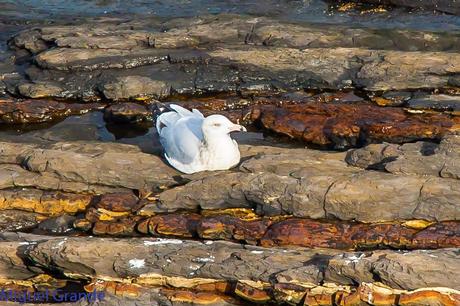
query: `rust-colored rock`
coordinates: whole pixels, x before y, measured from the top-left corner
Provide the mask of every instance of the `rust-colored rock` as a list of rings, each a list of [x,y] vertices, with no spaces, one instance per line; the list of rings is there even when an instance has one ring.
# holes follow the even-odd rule
[[[104,221],[115,222],[122,219],[127,217],[130,216],[130,212],[120,212],[110,211],[102,208],[98,208],[90,207],[86,212],[85,217],[88,221],[93,222]]]
[[[457,129],[460,122],[460,118],[441,114],[410,114],[399,108],[383,108],[376,106],[364,104],[341,104],[308,103],[297,105],[288,105],[281,107],[266,105],[252,111],[260,114],[258,118],[265,128],[290,137],[323,146],[332,146],[336,148],[344,148],[356,146],[368,142],[377,142],[386,141],[398,143],[424,139],[439,139],[448,132]]]
[[[139,285],[127,283],[123,283],[112,281],[108,281],[96,280],[84,286],[85,291],[88,292],[101,291],[105,291],[112,294],[121,296],[126,297],[136,297],[140,295],[141,289]]]
[[[92,231],[94,235],[99,235],[122,236],[131,236],[135,235],[136,224],[140,217],[131,217],[129,218],[125,218],[119,219],[115,221],[99,221],[95,222]]]
[[[148,232],[155,236],[165,235],[169,236],[188,237],[192,237],[196,236],[197,229],[197,225],[201,217],[197,214],[183,213],[185,214],[160,215],[151,217],[148,221]]]
[[[92,228],[93,224],[92,222],[86,219],[78,219],[76,220],[75,220],[73,225],[74,227],[75,228],[82,231],[88,231]]]
[[[132,193],[111,193],[102,195],[100,201],[96,204],[96,208],[100,208],[111,211],[116,212],[131,212],[135,211],[140,207],[139,203],[139,199]]]
[[[256,244],[258,240],[262,238],[267,229],[273,222],[273,221],[268,218],[263,220],[245,221],[238,218],[226,215],[204,218],[199,223],[197,230],[198,234],[201,238],[207,239],[238,240],[245,241],[248,243]]]
[[[460,6],[457,1],[449,0],[440,0],[428,1],[424,0],[413,2],[415,1],[405,0],[360,0],[354,2],[360,2],[376,4],[381,5],[381,4],[399,6],[411,8],[418,9],[422,8],[429,11],[432,10],[436,10],[442,12],[446,12],[451,14],[460,15]]]
[[[151,119],[152,113],[147,107],[139,104],[127,102],[125,103],[119,103],[111,105],[104,110],[104,118],[106,121],[120,123],[138,122],[147,120]]]
[[[274,285],[273,290],[273,296],[277,302],[283,302],[289,305],[296,305],[300,304],[303,300],[309,289],[301,285],[292,283],[279,283]]]
[[[164,289],[160,291],[173,303],[188,304],[193,303],[193,305],[221,305],[225,306],[236,305],[244,305],[243,303],[232,297],[216,293],[204,292],[195,292],[193,291]]]
[[[437,222],[428,222],[421,220],[410,220],[403,222],[392,222],[372,224],[334,221],[327,222],[309,219],[292,218],[288,216],[268,217],[249,217],[252,219],[244,219],[250,215],[236,216],[229,214],[233,209],[226,211],[203,211],[201,215],[194,213],[174,213],[157,215],[137,222],[137,230],[141,233],[156,236],[173,236],[187,238],[198,237],[203,239],[218,240],[234,240],[266,247],[283,246],[292,246],[332,248],[337,249],[373,249],[377,248],[434,249],[460,246],[460,222],[453,221]],[[140,216],[120,218],[118,224],[99,222],[100,217],[93,217],[98,227],[110,225],[116,227]],[[110,231],[104,231],[101,233],[111,235]],[[87,214],[87,218],[93,218]],[[96,234],[100,232],[92,231]]]
[[[399,296],[398,305],[404,306],[429,305],[459,306],[460,302],[460,293],[450,292],[441,292],[434,290],[427,289],[413,292],[404,293]]]
[[[259,286],[256,287],[252,286],[246,282],[238,282],[236,285],[235,290],[235,294],[242,298],[251,302],[259,304],[263,304],[268,302],[271,300],[271,296],[264,289]]]
[[[383,247],[406,248],[410,249],[417,248],[440,248],[452,246],[460,246],[460,222],[446,222],[436,223],[423,229],[418,229],[410,228],[398,223],[374,224],[332,223],[325,223],[311,220],[301,219],[289,219],[272,225],[267,231],[260,243],[262,246],[289,245],[297,245],[307,247],[324,247],[344,249],[354,249]]]

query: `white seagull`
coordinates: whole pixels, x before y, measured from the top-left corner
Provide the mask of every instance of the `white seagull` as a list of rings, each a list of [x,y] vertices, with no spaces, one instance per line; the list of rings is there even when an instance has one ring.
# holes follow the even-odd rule
[[[207,170],[211,171],[216,170],[226,170],[231,168],[238,164],[240,160],[240,153],[237,142],[229,136],[232,131],[246,131],[245,127],[237,124],[233,124],[229,119],[221,115],[211,115],[205,118],[202,113],[195,109],[191,111],[174,104],[168,105],[173,111],[165,112],[158,116],[156,123],[157,130],[160,137],[160,141],[165,151],[164,155],[171,166],[184,173],[189,174]]]

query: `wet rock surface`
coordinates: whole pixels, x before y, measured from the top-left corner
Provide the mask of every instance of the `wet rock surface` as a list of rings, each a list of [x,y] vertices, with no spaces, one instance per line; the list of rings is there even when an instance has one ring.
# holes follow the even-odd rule
[[[382,1],[378,0],[365,0],[360,2],[365,2],[379,4],[387,4],[396,6],[400,6],[412,8],[421,8],[429,10],[437,10],[448,13],[453,14],[460,15],[460,7],[456,1],[450,0],[421,1],[416,2],[404,0],[386,0]]]
[[[104,105],[95,103],[85,104],[62,103],[48,100],[27,100],[18,102],[11,100],[4,100],[0,99],[0,124],[12,124],[35,123],[39,123],[46,122],[69,116],[70,115],[82,114],[92,110],[102,109]]]
[[[12,83],[8,87],[26,97],[62,97],[89,100],[102,98],[117,101],[129,99],[163,99],[175,94],[195,95],[205,93],[236,92],[251,90],[270,92],[281,90],[312,89],[338,89],[352,87],[371,91],[442,88],[456,86],[458,72],[455,67],[459,59],[454,51],[459,49],[458,34],[403,30],[383,31],[334,26],[279,23],[264,17],[251,18],[234,15],[220,15],[185,19],[112,22],[107,21],[67,26],[49,26],[23,32],[11,39],[10,44],[19,51],[26,50],[36,55],[25,70],[27,79],[19,84]]]
[[[460,112],[460,99],[458,96],[442,95],[425,95],[427,96],[422,96],[411,99],[408,102],[408,106],[413,109],[420,110],[431,110],[444,111],[456,113]]]
[[[286,294],[305,296],[313,300],[319,298],[334,301],[334,294],[340,293],[342,297],[360,300],[360,295],[373,294],[386,288],[382,295],[376,294],[376,299],[404,298],[408,300],[450,300],[453,305],[458,299],[456,269],[446,271],[446,267],[457,264],[456,249],[405,252],[391,251],[378,251],[353,253],[304,249],[291,249],[244,247],[238,244],[223,242],[206,243],[171,239],[98,240],[93,238],[59,238],[49,240],[45,239],[35,244],[28,244],[22,256],[29,258],[36,267],[47,267],[52,263],[53,268],[75,278],[98,278],[102,280],[86,286],[87,290],[100,287],[119,296],[135,298],[144,296],[145,287],[166,285],[172,289],[158,289],[166,296],[182,297],[186,301],[198,297],[197,303],[213,300],[217,303],[223,299],[232,304],[232,299],[226,295],[242,298],[248,302],[275,301],[281,302],[286,299]],[[454,289],[437,288],[417,291],[421,296],[411,296],[414,288],[443,286],[447,281]],[[1,247],[20,248],[18,243],[4,241]],[[381,286],[393,286],[383,288],[372,284],[374,276],[380,277]],[[342,286],[321,286],[322,282],[342,282]],[[105,259],[103,263],[94,261],[95,250]],[[24,277],[19,269],[15,277]],[[159,290],[154,288],[149,290],[151,295]],[[211,292],[221,292],[221,299]],[[260,269],[260,264],[266,266],[263,273]],[[433,269],[425,270],[427,264]],[[362,284],[357,288],[353,285]]]
[[[40,215],[32,212],[28,212],[16,210],[5,210],[0,212],[0,230],[1,232],[5,231],[9,231],[26,230],[29,228],[35,227],[40,221]]]
[[[375,302],[402,303],[458,303],[458,270],[448,268],[458,266],[459,230],[458,200],[460,187],[455,170],[459,141],[458,134],[448,134],[440,143],[420,142],[409,144],[375,144],[345,152],[331,152],[300,148],[241,145],[243,160],[237,168],[228,171],[182,175],[167,166],[159,157],[145,153],[135,146],[111,143],[64,142],[52,144],[22,143],[2,143],[1,172],[2,181],[0,213],[8,221],[0,224],[3,231],[30,231],[39,235],[4,233],[0,242],[5,265],[5,288],[12,288],[12,280],[25,282],[22,288],[39,292],[29,280],[40,274],[54,275],[57,271],[62,278],[85,284],[86,291],[95,286],[109,295],[104,302],[120,303],[145,299],[161,303],[196,301],[208,305],[291,302],[298,305],[303,299],[331,305],[339,298],[349,304],[359,303],[371,294]],[[434,156],[445,169],[431,172],[432,163],[422,162],[428,167],[411,170],[412,158],[427,158]],[[12,265],[11,252],[16,254]],[[125,172],[122,165],[129,165]]]
[[[62,305],[248,305],[260,304],[319,305],[456,305],[460,304],[459,249],[460,147],[458,110],[460,51],[458,17],[429,10],[458,14],[454,1],[423,2],[387,1],[375,4],[310,1],[252,1],[217,5],[213,1],[156,3],[134,1],[128,5],[78,0],[69,5],[69,16],[58,2],[27,2],[32,19],[10,15],[21,2],[0,4],[0,236],[0,292],[35,293],[58,289],[69,294],[104,292],[104,300],[58,303]],[[247,126],[251,133],[234,135],[240,145],[242,163],[228,171],[183,175],[165,164],[154,126],[152,111],[163,106],[158,101],[199,109],[206,115],[220,113]],[[89,18],[89,12],[99,12],[105,17]],[[186,11],[196,6],[206,7],[206,11]],[[57,305],[50,298],[41,304]],[[72,15],[84,11],[79,19]]]
[[[107,121],[112,122],[118,123],[134,122],[145,121],[152,117],[152,111],[145,106],[133,103],[121,103],[119,104],[115,104],[108,107],[104,110],[104,117]]]
[[[291,105],[282,107],[264,106],[259,109],[254,109],[251,114],[252,118],[259,116],[259,120],[265,128],[306,142],[324,146],[332,146],[339,149],[356,146],[361,143],[386,141],[397,142],[407,142],[424,139],[440,139],[442,135],[452,130],[457,130],[460,121],[457,117],[451,118],[446,115],[439,114],[427,115],[411,115],[400,109],[383,108],[369,105],[345,105],[317,104],[311,104]]]

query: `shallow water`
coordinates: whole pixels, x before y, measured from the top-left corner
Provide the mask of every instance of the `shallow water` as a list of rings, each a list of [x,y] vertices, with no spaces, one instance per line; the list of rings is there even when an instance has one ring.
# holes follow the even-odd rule
[[[141,148],[143,151],[158,154],[161,150],[161,148],[156,131],[151,122],[126,124],[115,123],[109,123],[105,122],[102,111],[94,111],[83,115],[71,116],[63,120],[51,123],[41,124],[33,124],[10,126],[0,126],[0,141],[14,141],[42,143],[61,141],[93,141],[116,142],[135,145]],[[239,143],[248,144],[277,145],[289,145],[286,141],[277,137],[269,136],[264,136],[261,132],[251,131],[247,133],[234,133],[233,136]],[[297,146],[295,143],[288,146]]]
[[[144,18],[148,16],[165,17],[187,17],[208,14],[229,13],[268,16],[286,21],[341,24],[371,27],[376,28],[404,28],[436,30],[460,30],[460,17],[446,14],[420,11],[416,13],[403,8],[393,8],[384,13],[339,12],[331,7],[331,5],[320,0],[303,0],[299,1],[289,0],[254,0],[250,1],[230,0],[185,0],[171,1],[153,0],[149,1],[141,0],[134,0],[128,1],[116,0],[3,0],[0,3],[0,18],[4,21],[15,21],[33,23],[47,23],[55,21],[69,21],[80,18],[105,16],[112,17]]]

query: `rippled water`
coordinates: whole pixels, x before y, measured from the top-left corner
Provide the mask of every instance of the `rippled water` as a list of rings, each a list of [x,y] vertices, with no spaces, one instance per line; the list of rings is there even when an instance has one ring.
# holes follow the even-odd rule
[[[416,14],[405,9],[392,9],[385,13],[339,12],[330,8],[329,4],[320,0],[303,0],[299,1],[289,0],[258,0],[254,1],[226,0],[185,0],[171,1],[153,0],[149,1],[141,0],[132,0],[128,1],[116,0],[0,0],[0,17],[4,20],[16,20],[32,22],[49,22],[55,20],[69,20],[77,18],[108,16],[147,18],[145,16],[170,17],[186,17],[207,14],[230,13],[269,16],[285,20],[301,22],[312,22],[357,25],[379,28],[406,28],[440,30],[460,29],[460,17],[440,13],[426,12],[420,12]]]

